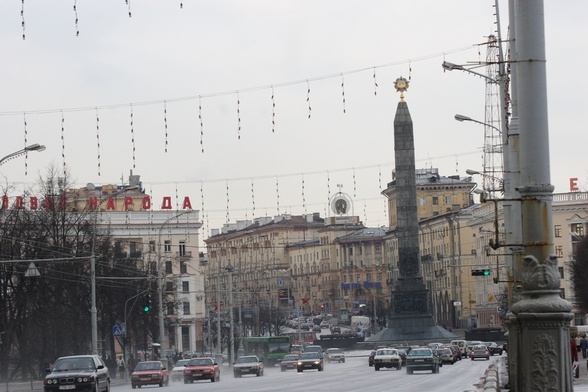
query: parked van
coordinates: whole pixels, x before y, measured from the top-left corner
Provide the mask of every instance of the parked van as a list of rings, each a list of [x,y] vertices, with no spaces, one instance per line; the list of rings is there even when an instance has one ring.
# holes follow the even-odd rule
[[[453,345],[457,345],[459,348],[461,352],[461,357],[463,358],[467,358],[467,341],[465,340],[452,340],[450,344]]]

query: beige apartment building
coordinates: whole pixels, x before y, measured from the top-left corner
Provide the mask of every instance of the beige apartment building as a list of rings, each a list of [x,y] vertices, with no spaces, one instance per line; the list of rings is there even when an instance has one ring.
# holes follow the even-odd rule
[[[394,181],[381,193],[388,198],[391,228],[368,228],[363,226],[358,218],[341,213],[323,219],[317,214],[306,216],[282,216],[228,225],[207,240],[209,263],[207,273],[207,290],[213,301],[227,304],[228,290],[226,267],[230,262],[241,274],[233,274],[233,288],[239,287],[243,297],[238,303],[263,305],[269,308],[287,305],[286,310],[300,309],[304,314],[339,313],[343,308],[350,314],[361,311],[377,319],[390,311],[392,290],[398,277],[398,256],[395,236],[396,208]],[[473,203],[473,190],[477,187],[470,177],[440,176],[436,169],[417,170],[417,206],[419,214],[419,238],[423,279],[430,293],[430,309],[437,323],[450,329],[478,327],[501,328],[503,315],[508,311],[509,291],[513,285],[507,263],[508,249],[490,247],[491,242],[496,243],[496,226],[500,242],[504,243],[502,202],[477,204]],[[569,261],[573,258],[574,244],[585,234],[588,217],[588,193],[553,194],[553,213],[556,255],[560,258],[562,297],[574,298],[569,283]],[[587,323],[583,314],[577,314],[576,323]],[[488,270],[488,275],[474,273]]]
[[[204,347],[203,328],[206,316],[203,265],[198,243],[201,224],[198,211],[189,209],[176,210],[171,208],[171,199],[164,199],[162,206],[167,209],[155,210],[151,207],[158,205],[142,188],[139,176],[130,174],[129,185],[123,186],[109,184],[100,186],[89,184],[85,187],[68,190],[67,197],[68,203],[76,211],[95,214],[96,226],[105,230],[110,230],[115,242],[115,251],[120,255],[139,259],[143,268],[154,282],[158,281],[161,272],[161,289],[164,323],[164,343],[161,348],[165,352],[203,351]],[[152,293],[152,301],[158,302],[160,293],[156,291]],[[159,336],[153,336],[150,343],[159,342]],[[112,338],[106,336],[100,340]]]

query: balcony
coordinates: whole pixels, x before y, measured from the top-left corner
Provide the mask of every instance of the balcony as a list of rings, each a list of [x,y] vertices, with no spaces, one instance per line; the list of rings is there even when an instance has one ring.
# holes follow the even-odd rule
[[[192,258],[192,251],[179,251],[177,252],[176,252],[175,256],[182,261],[184,261]]]

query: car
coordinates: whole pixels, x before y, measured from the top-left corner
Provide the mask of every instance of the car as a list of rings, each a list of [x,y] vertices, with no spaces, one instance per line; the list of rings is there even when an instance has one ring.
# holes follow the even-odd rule
[[[214,359],[210,357],[201,357],[197,358],[191,359],[183,370],[183,379],[185,384],[192,383],[199,380],[209,380],[212,382],[220,381],[220,369],[218,363],[214,361]]]
[[[406,365],[406,358],[408,354],[407,353],[406,349],[400,348],[396,348],[401,358],[401,365],[404,366]]]
[[[373,350],[368,357],[368,366],[372,367],[374,363],[374,358],[377,350]]]
[[[429,348],[420,347],[414,348],[408,353],[407,357],[406,366],[406,370],[407,374],[413,374],[413,371],[430,370],[434,373],[439,373],[440,366],[440,360],[438,356],[434,355],[433,351]]]
[[[312,328],[312,331],[315,332],[322,332],[322,327],[321,329],[320,325],[315,324]]]
[[[299,356],[297,364],[297,371],[302,372],[305,370],[316,369],[319,371],[323,371],[324,367],[323,357],[317,352],[311,351],[305,351]]]
[[[381,367],[390,368],[394,368],[400,371],[402,364],[402,360],[397,349],[391,348],[385,348],[383,349],[378,349],[375,354],[374,359],[374,365],[375,371],[379,371]]]
[[[431,343],[429,343],[428,342],[427,347],[433,349],[439,349],[437,348],[441,347],[445,345],[442,343],[435,342]]]
[[[233,365],[233,372],[235,378],[239,378],[243,375],[249,374],[253,374],[258,377],[263,376],[264,372],[264,366],[262,361],[255,355],[248,355],[237,358]]]
[[[497,343],[493,342],[485,342],[482,344],[486,345],[490,352],[490,355],[502,355],[503,351],[503,348],[498,345]]]
[[[455,345],[459,347],[461,353],[461,357],[464,358],[464,357],[467,358],[468,352],[469,352],[467,348],[467,341],[465,340],[452,340],[450,343],[450,345]]]
[[[74,391],[109,392],[111,380],[109,370],[102,359],[96,355],[79,355],[73,356],[60,357],[56,360],[51,369],[46,369],[47,374],[44,380],[43,387],[45,392],[66,391]]]
[[[451,348],[447,347],[441,347],[437,349],[437,352],[440,357],[441,362],[443,363],[447,363],[454,364],[457,360],[453,350]]]
[[[285,355],[283,359],[281,360],[280,365],[281,371],[283,372],[289,369],[296,369],[299,356],[298,354],[287,354],[289,355]]]
[[[332,334],[342,333],[341,332],[341,328],[339,326],[335,325],[332,325],[330,329]]]
[[[456,360],[458,360],[458,361],[462,359],[462,355],[461,350],[458,345],[448,345],[444,347],[446,347],[450,348],[453,352],[455,356]]]
[[[324,357],[324,353],[322,347],[319,345],[308,345],[304,347],[304,352],[315,352],[319,353],[320,357],[322,358]]]
[[[299,344],[293,344],[291,347],[290,352],[291,354],[295,354],[299,355],[303,350],[303,346]]]
[[[131,376],[131,385],[133,389],[146,385],[157,385],[161,387],[169,385],[169,375],[167,369],[161,361],[142,361],[137,364]]]
[[[184,369],[186,366],[190,361],[190,359],[181,359],[176,362],[174,366],[170,372],[170,379],[173,381],[182,381],[183,379],[183,373]]]
[[[490,358],[490,352],[488,348],[484,345],[482,344],[478,344],[473,346],[469,354],[470,357],[472,361],[473,361],[478,358],[484,358],[487,360],[491,359]]]
[[[320,324],[320,327],[323,328],[329,328],[330,326],[328,322],[324,321],[323,320]]]
[[[332,362],[345,363],[345,354],[341,349],[337,348],[327,348],[326,353],[327,360],[330,364]]]

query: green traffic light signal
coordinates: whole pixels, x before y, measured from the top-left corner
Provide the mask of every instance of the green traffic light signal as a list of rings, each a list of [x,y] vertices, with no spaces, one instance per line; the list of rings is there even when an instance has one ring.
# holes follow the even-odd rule
[[[151,307],[151,296],[149,295],[145,295],[147,296],[143,297],[143,311],[144,313],[148,313],[150,311]]]
[[[489,276],[490,274],[490,270],[488,269],[475,269],[471,271],[471,275],[474,276]]]

